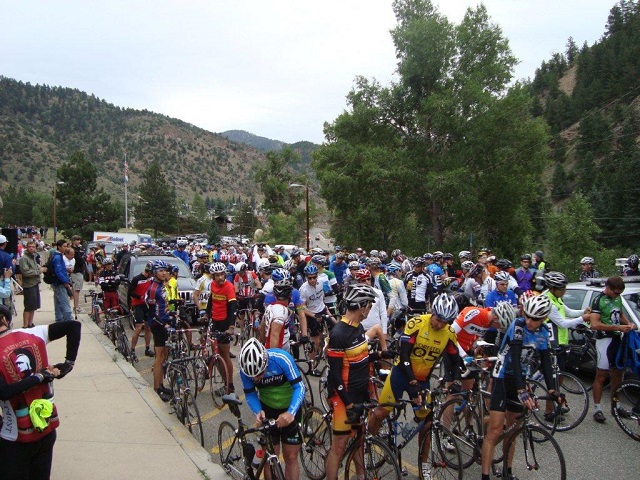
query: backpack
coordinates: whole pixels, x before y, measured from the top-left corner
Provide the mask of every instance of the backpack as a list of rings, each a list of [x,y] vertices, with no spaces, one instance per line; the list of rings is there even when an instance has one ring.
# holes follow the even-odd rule
[[[53,260],[54,254],[51,254],[48,259],[45,265],[46,270],[43,275],[43,281],[47,284],[52,285],[56,277],[53,266]]]

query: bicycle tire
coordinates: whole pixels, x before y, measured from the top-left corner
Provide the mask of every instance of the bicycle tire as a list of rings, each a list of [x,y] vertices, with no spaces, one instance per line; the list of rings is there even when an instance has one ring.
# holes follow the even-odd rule
[[[226,394],[226,380],[227,374],[225,362],[220,358],[216,358],[214,357],[209,368],[210,386],[210,392],[214,405],[220,409],[224,407],[224,403],[222,400],[222,395]]]
[[[553,435],[557,428],[558,422],[558,418],[555,414],[551,419],[545,418],[545,408],[547,400],[538,400],[539,408],[532,412],[537,422]],[[529,379],[527,381],[532,391],[532,393],[538,397],[550,397],[547,389],[540,382]],[[553,409],[557,410],[557,406],[554,402]],[[539,441],[544,441],[547,437],[542,437]]]
[[[482,433],[482,426],[481,421],[476,411],[469,408],[462,397],[454,397],[444,403],[439,410],[437,414],[436,419],[450,430],[452,434],[458,442],[463,469],[466,469],[476,462],[480,460],[481,450],[478,440]]]
[[[304,413],[301,423],[301,433],[303,441],[300,451],[300,457],[302,465],[306,475],[312,480],[321,480],[326,476],[325,464],[328,453],[331,447],[332,437],[331,427],[330,423],[322,410],[316,407],[311,407]]]
[[[509,451],[513,448],[513,458],[511,466],[511,474],[520,480],[536,480],[540,479],[551,480],[566,480],[566,468],[564,456],[560,447],[549,431],[537,425],[527,425],[519,428],[509,440],[504,451]],[[503,478],[507,478],[507,464],[503,463],[502,470]],[[546,441],[540,441],[540,437],[546,437]]]
[[[127,315],[128,319],[128,322],[129,326],[132,331],[135,331],[135,320],[132,312],[131,312]]]
[[[125,332],[121,330],[119,337],[120,348],[119,349],[125,360],[133,365],[135,364],[135,357],[131,348],[129,340]]]
[[[640,382],[636,381],[624,381],[616,390],[612,398],[612,403],[611,412],[616,422],[625,433],[633,439],[640,442],[640,414],[636,413],[632,410],[640,410]]]
[[[364,438],[363,450],[364,466],[356,456],[359,449],[355,448],[349,450],[345,465],[345,480],[356,478],[357,472],[362,468],[365,480],[378,480],[383,478],[386,480],[400,480],[402,476],[396,457],[387,443],[380,439],[371,437]]]
[[[301,373],[303,380],[305,388],[304,407],[309,408],[314,406],[314,396],[312,387],[309,379],[307,375],[303,373]]]
[[[182,405],[184,413],[183,419],[183,423],[194,437],[198,441],[203,448],[204,446],[204,434],[202,425],[202,421],[194,395],[189,391],[185,391],[182,400]]]
[[[206,363],[202,357],[198,356],[196,359],[191,362],[193,373],[194,381],[192,387],[193,396],[197,398],[198,393],[202,391],[206,385],[207,376],[208,374],[207,367]]]
[[[236,479],[240,480],[245,478],[244,465],[244,461],[242,447],[240,440],[236,434],[236,428],[229,421],[223,421],[220,425],[218,431],[218,440],[217,447],[220,460],[220,464],[227,474]]]
[[[587,414],[590,402],[588,393],[584,384],[575,375],[565,372],[560,372],[557,374],[558,390],[565,395],[567,403],[568,411],[563,410],[562,416],[558,420],[556,430],[561,432],[568,431],[576,427],[583,421]]]
[[[100,323],[100,313],[99,309],[95,306],[92,308],[91,317],[94,322],[95,323],[99,325]]]
[[[328,395],[328,373],[329,369],[327,364],[323,369],[319,378],[318,387],[320,402],[325,412],[330,412],[331,407]]]
[[[443,425],[435,421],[431,427],[431,431],[422,439],[418,453],[418,465],[420,478],[439,479],[456,479],[461,480],[463,475],[463,469],[462,460],[459,447],[454,435]],[[428,453],[428,461],[424,464],[422,452],[426,446],[425,443],[430,438],[431,443]],[[430,476],[425,476],[428,470]]]

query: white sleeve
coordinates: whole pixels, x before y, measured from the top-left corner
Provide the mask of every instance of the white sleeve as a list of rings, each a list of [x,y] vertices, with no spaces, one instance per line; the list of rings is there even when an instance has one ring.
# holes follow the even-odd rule
[[[563,318],[556,306],[552,304],[551,312],[548,317],[550,321],[563,328],[572,328],[582,323],[583,323],[583,319],[580,317],[570,320]]]
[[[378,304],[379,314],[379,318],[383,333],[383,334],[387,334],[388,321],[388,317],[386,311],[386,304],[383,293],[380,291],[376,291],[378,298],[376,302]]]
[[[408,306],[408,300],[406,288],[403,283],[402,280],[399,284],[398,289],[399,304],[400,308],[407,308]]]

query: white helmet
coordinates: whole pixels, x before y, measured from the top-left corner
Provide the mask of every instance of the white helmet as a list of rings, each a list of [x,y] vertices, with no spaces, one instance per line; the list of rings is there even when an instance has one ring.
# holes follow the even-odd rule
[[[508,328],[515,319],[516,315],[516,311],[512,304],[504,300],[504,302],[500,302],[492,309],[493,313],[500,325],[500,329],[504,331]]]
[[[266,369],[268,361],[268,355],[265,346],[256,338],[250,338],[244,345],[241,350],[239,356],[239,365],[242,372],[249,377],[253,378],[263,373]]]
[[[430,312],[435,315],[444,322],[451,324],[457,317],[459,313],[458,305],[454,297],[446,293],[442,293],[435,298]]]
[[[507,272],[503,271],[497,271],[494,276],[494,280],[497,282],[508,282],[510,276]]]
[[[247,268],[247,264],[244,262],[238,262],[235,266],[235,271],[238,273]]]
[[[524,313],[527,317],[535,319],[540,319],[548,317],[552,307],[550,300],[546,295],[538,295],[530,297],[526,300],[523,307]]]
[[[226,265],[220,262],[215,262],[210,266],[209,271],[211,274],[222,273],[226,273]]]

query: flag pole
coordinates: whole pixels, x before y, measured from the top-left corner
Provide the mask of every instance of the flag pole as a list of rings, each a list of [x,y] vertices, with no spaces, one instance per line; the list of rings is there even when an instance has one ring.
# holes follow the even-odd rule
[[[125,217],[125,232],[128,232],[128,167],[127,162],[126,153],[125,151],[124,160],[124,183]]]

